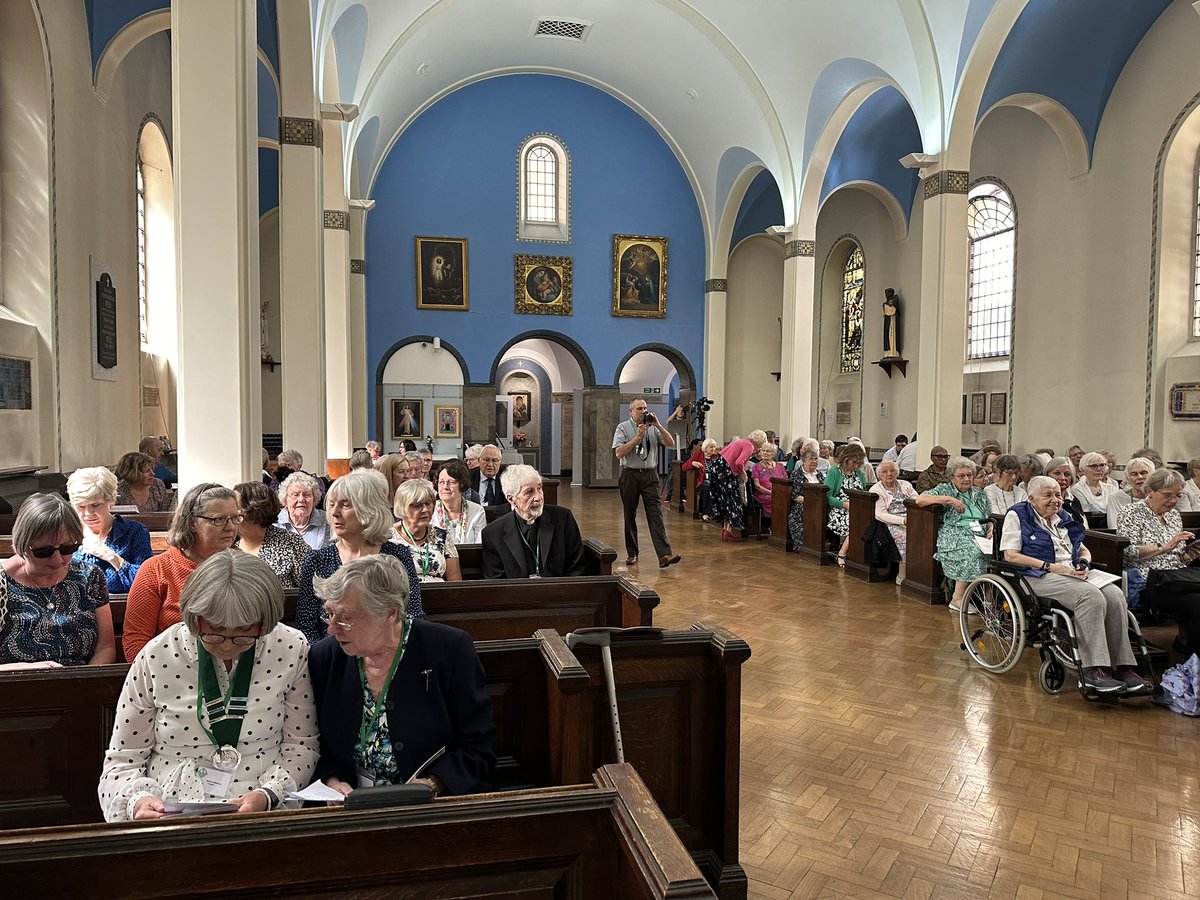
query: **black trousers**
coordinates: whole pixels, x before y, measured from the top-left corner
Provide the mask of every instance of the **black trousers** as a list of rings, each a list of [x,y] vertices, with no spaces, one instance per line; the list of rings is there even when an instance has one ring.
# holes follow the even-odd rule
[[[624,514],[624,532],[627,555],[634,558],[639,555],[636,517],[640,498],[644,508],[656,556],[660,557],[672,555],[663,519],[658,472],[654,469],[635,469],[622,467],[619,479],[619,488]]]

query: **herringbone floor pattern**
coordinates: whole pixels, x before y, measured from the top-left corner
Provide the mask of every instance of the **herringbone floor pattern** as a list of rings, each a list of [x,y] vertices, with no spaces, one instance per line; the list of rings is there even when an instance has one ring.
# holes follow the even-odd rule
[[[1114,707],[1086,704],[1075,692],[1049,697],[1038,688],[1035,651],[1005,676],[990,676],[966,662],[949,612],[900,597],[894,584],[869,585],[762,543],[721,544],[717,530],[669,511],[667,525],[681,565],[658,570],[643,519],[638,515],[646,564],[632,573],[662,596],[655,624],[680,629],[700,620],[722,624],[748,641],[754,653],[744,669],[742,701],[741,854],[753,898],[1183,898],[1200,896],[1200,786],[1197,736],[1200,723],[1139,701]],[[625,571],[620,504],[617,493],[564,487],[560,499],[575,511],[584,534],[602,539],[618,550],[618,570]]]

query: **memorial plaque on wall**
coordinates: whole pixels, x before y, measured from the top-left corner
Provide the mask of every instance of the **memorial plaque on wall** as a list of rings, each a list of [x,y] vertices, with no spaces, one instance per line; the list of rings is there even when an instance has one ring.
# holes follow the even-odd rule
[[[117,381],[118,353],[117,289],[113,279],[113,265],[92,255],[90,259],[91,276],[90,280],[92,295],[91,302],[92,342],[92,378],[98,380]]]
[[[0,357],[0,410],[32,410],[32,393],[31,360],[15,357]]]

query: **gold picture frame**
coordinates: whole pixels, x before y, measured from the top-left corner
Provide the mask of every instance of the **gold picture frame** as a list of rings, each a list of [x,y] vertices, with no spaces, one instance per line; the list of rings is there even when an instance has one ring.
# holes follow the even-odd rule
[[[435,431],[433,437],[438,438],[457,438],[461,436],[461,407],[456,405],[434,405],[434,423]]]
[[[666,236],[613,235],[613,269],[612,314],[619,317],[665,318],[667,297],[667,260],[668,240]]]
[[[416,289],[417,309],[469,311],[467,238],[415,236]]]
[[[572,257],[567,257],[514,254],[514,309],[516,313],[569,316],[573,313],[572,292]]]

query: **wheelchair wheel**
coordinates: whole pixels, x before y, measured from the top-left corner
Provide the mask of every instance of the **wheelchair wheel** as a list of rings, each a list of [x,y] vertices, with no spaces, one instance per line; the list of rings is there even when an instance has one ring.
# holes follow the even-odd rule
[[[991,672],[1002,673],[1010,670],[1020,658],[1024,646],[1026,625],[1023,607],[1014,589],[1001,577],[991,574],[984,574],[971,583],[964,595],[960,612],[960,629],[963,646],[978,665]]]
[[[1042,662],[1039,671],[1039,683],[1044,692],[1051,695],[1056,695],[1063,690],[1066,680],[1066,670],[1056,656],[1050,656]]]

